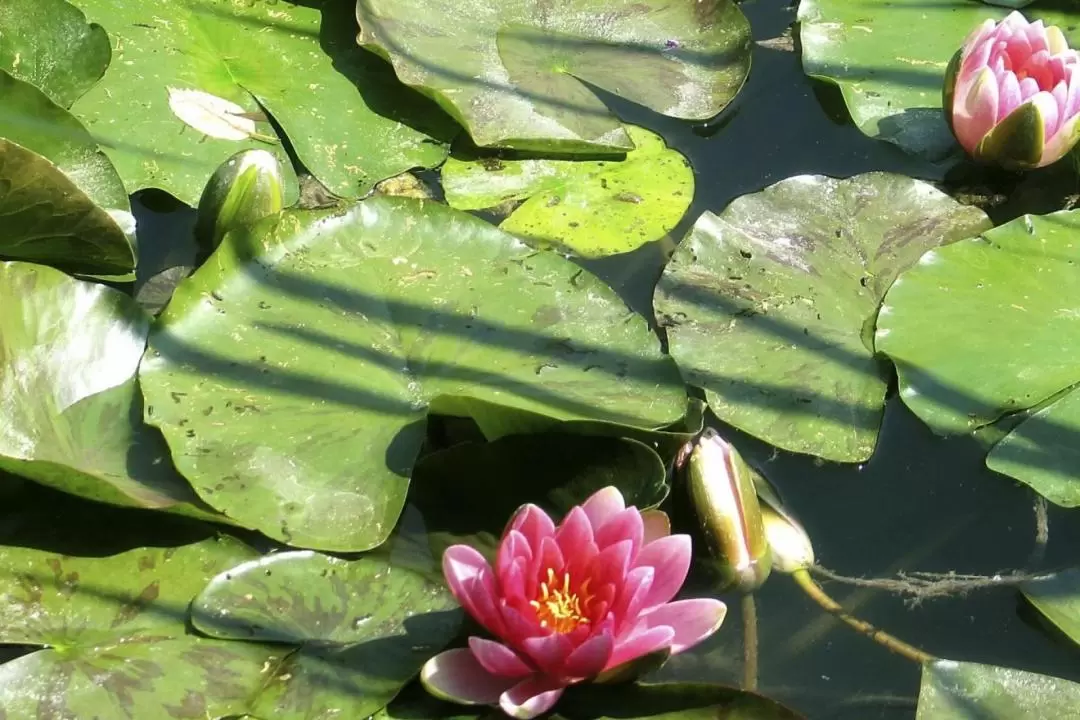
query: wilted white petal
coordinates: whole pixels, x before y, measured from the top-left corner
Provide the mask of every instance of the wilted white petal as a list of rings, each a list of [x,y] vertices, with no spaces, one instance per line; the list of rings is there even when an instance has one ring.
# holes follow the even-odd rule
[[[170,109],[183,122],[201,133],[214,138],[237,141],[247,140],[256,134],[256,126],[254,121],[242,115],[247,111],[243,107],[231,101],[202,91],[180,89],[168,87]]]

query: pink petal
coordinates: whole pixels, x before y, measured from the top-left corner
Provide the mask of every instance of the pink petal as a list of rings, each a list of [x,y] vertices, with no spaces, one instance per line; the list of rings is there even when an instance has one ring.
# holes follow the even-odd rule
[[[494,675],[510,678],[521,678],[532,674],[536,671],[528,665],[519,655],[509,648],[497,642],[478,637],[471,636],[468,641],[469,647],[475,659],[485,670]]]
[[[567,570],[575,580],[580,579],[576,577],[586,568],[598,551],[594,538],[592,526],[583,510],[578,506],[574,506],[563,520],[555,534],[555,540],[567,562]]]
[[[670,534],[671,529],[670,520],[665,512],[658,510],[646,510],[641,513],[643,524],[643,545]]]
[[[499,616],[495,611],[495,602],[496,592],[493,573],[486,559],[477,550],[465,545],[452,545],[443,554],[443,572],[452,593],[465,610],[476,620],[495,635],[501,634],[502,627]]]
[[[543,672],[553,675],[558,675],[564,661],[572,651],[572,645],[567,637],[558,633],[552,633],[546,636],[535,636],[524,639],[521,643],[521,648],[537,665]]]
[[[521,682],[502,694],[499,700],[499,705],[503,712],[512,717],[522,720],[529,720],[549,710],[557,701],[561,695],[565,686],[552,677],[536,676]]]
[[[644,607],[655,576],[654,568],[647,566],[635,568],[627,573],[626,580],[619,597],[612,609],[612,613],[616,618],[616,632],[619,636],[634,626],[640,613]]]
[[[1060,124],[1060,120],[1057,103],[1054,97],[1050,92],[1042,91],[1033,96],[1030,102],[1034,104],[1038,110],[1043,121],[1044,127],[1044,142],[1052,137],[1057,130]]]
[[[614,641],[609,628],[603,630],[594,635],[580,645],[567,656],[563,664],[562,671],[565,676],[580,679],[592,677],[600,673],[605,667],[613,651]]]
[[[999,106],[997,114],[995,118],[995,122],[999,122],[1021,104],[1022,100],[1019,83],[1015,74],[1011,72],[1006,72],[999,83]]]
[[[613,486],[608,486],[598,491],[588,498],[581,506],[593,527],[594,531],[602,526],[609,517],[625,509],[625,502],[619,490]]]
[[[669,647],[674,635],[674,630],[669,626],[662,626],[647,628],[643,624],[639,624],[635,631],[618,641],[605,669],[610,669],[626,663],[644,655]]]
[[[510,567],[500,573],[499,584],[503,598],[509,601],[527,601],[532,598],[532,593],[527,592],[528,579],[527,575],[531,568],[523,558],[516,558]]]
[[[1026,101],[1032,97],[1040,91],[1039,85],[1035,79],[1027,77],[1020,81],[1020,87],[1022,100]]]
[[[1063,118],[1070,118],[1074,115],[1080,112],[1080,66],[1070,68],[1068,79],[1068,96],[1063,114]]]
[[[1039,163],[1040,167],[1048,165],[1062,158],[1073,147],[1080,122],[1080,115],[1074,115],[1064,122],[1058,132],[1045,147]]]
[[[998,104],[998,90],[995,76],[989,68],[979,70],[975,81],[966,96],[957,95],[954,99],[953,128],[959,142],[969,153],[973,153],[982,139],[996,123],[996,116]]]
[[[550,517],[541,509],[537,505],[527,504],[521,507],[512,518],[509,525],[509,530],[517,530],[522,533],[530,547],[534,549],[538,548],[542,539],[552,537],[554,533],[554,524]]]
[[[631,554],[633,545],[631,540],[623,540],[607,547],[595,557],[587,574],[591,579],[593,590],[598,593],[602,586],[611,584],[616,591],[623,585],[626,574],[630,568]]]
[[[552,631],[542,628],[535,618],[534,610],[530,607],[519,609],[507,604],[501,607],[501,618],[504,629],[502,633],[493,633],[507,641],[513,646],[520,648],[526,639],[533,636],[550,634]]]
[[[502,695],[519,681],[514,678],[506,678],[493,675],[483,668],[469,649],[461,648],[443,652],[429,659],[424,665],[420,675],[421,682],[431,694],[441,699],[462,704],[477,704],[492,705],[499,702]]]
[[[689,570],[691,559],[691,541],[689,535],[679,534],[659,539],[645,546],[639,554],[635,563],[636,567],[651,566],[655,571],[655,576],[645,603],[646,609],[668,602],[677,593],[684,583]]]
[[[721,601],[710,598],[699,598],[679,601],[663,605],[646,614],[642,618],[649,628],[666,626],[672,628],[674,634],[671,644],[672,655],[681,652],[695,645],[708,637],[718,630],[726,615],[726,605]]]
[[[631,558],[635,557],[642,543],[644,528],[640,513],[635,507],[629,507],[609,517],[596,533],[596,544],[601,551],[612,544],[624,540],[630,540],[632,544],[630,555]]]
[[[531,572],[538,583],[547,582],[561,584],[565,566],[565,558],[553,536],[542,540],[539,547],[539,551],[536,555]],[[529,587],[528,592],[535,597],[538,593],[537,588]]]

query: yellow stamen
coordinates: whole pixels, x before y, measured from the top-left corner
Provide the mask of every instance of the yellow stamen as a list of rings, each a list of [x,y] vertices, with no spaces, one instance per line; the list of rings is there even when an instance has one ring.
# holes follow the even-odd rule
[[[542,627],[546,628],[550,627],[557,633],[569,633],[582,624],[587,624],[591,621],[585,614],[593,597],[587,590],[591,579],[586,580],[580,587],[577,593],[571,592],[571,581],[569,573],[563,573],[561,587],[556,581],[554,569],[549,567],[546,574],[547,582],[540,582],[538,598],[530,602]]]

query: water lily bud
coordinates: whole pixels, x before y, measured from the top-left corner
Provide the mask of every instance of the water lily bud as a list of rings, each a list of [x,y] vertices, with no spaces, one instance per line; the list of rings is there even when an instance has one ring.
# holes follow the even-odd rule
[[[250,149],[235,154],[215,171],[204,189],[198,206],[195,234],[199,246],[208,253],[217,247],[226,233],[233,228],[252,223],[282,210],[284,205],[283,180],[280,165],[272,153],[259,149]]]
[[[725,441],[715,430],[708,428],[699,437],[688,460],[688,484],[693,504],[725,577],[741,592],[752,592],[768,578],[772,561],[754,481],[754,473],[731,444]]]
[[[789,516],[785,516],[767,505],[761,507],[765,535],[771,550],[773,568],[785,573],[790,573],[811,567],[815,561],[814,551],[809,537],[802,525]]]
[[[1044,26],[1042,21],[1029,22],[1018,12],[1013,12],[999,23],[989,19],[973,31],[953,58],[947,70],[942,104],[954,136],[974,159],[1016,170],[1026,170],[1049,165],[1066,155],[1080,139],[1080,53],[1070,48],[1061,30],[1055,26]]]

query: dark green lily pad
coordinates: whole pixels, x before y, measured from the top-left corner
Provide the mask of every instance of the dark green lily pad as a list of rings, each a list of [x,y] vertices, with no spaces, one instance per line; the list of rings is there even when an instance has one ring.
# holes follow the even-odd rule
[[[168,451],[161,437],[142,422],[142,407],[135,376],[145,345],[149,320],[128,296],[103,286],[75,280],[52,268],[14,262],[0,264],[0,332],[4,350],[0,365],[0,389],[4,421],[0,426],[0,467],[70,493],[113,504],[169,510],[208,517],[193,506],[202,504],[168,461]]]
[[[179,287],[151,335],[149,351],[140,368],[148,422],[162,428],[179,468],[209,505],[289,544],[333,550],[364,550],[386,539],[403,506],[409,473],[421,443],[428,402],[443,395],[475,398],[565,420],[598,419],[650,428],[666,426],[683,416],[685,387],[645,323],[594,277],[558,255],[531,251],[515,238],[476,218],[433,202],[377,196],[339,211],[293,212],[228,235],[212,259]]]
[[[668,148],[661,137],[638,126],[626,126],[637,149],[630,151],[624,160],[596,160],[582,161],[539,159],[522,160],[458,159],[451,157],[441,170],[448,204],[459,209],[486,209],[508,201],[524,201],[499,225],[504,230],[529,239],[590,257],[626,252],[661,238],[679,223],[694,196],[693,172],[687,160],[677,151]]]
[[[1035,406],[1079,383],[1080,321],[1072,300],[1080,295],[1080,210],[1041,216],[1026,216],[925,256],[896,282],[885,298],[878,321],[877,347],[893,359],[898,369],[901,398],[918,416],[939,433],[965,433],[992,423],[1005,415]],[[1055,503],[1071,506],[1080,504],[1080,483],[1075,476],[1076,438],[1080,436],[1080,404],[1073,390],[1020,424],[992,451],[988,465],[1028,484]]]
[[[493,3],[462,3],[449,0],[357,0],[357,14],[361,27],[360,42],[389,57],[401,81],[432,96],[464,125],[478,145],[544,151],[585,152],[621,152],[633,147],[623,127],[587,86],[592,84],[674,118],[707,119],[721,111],[739,91],[749,71],[751,39],[748,22],[731,0],[675,4],[659,0],[617,1],[601,5],[580,0],[546,4],[525,0],[505,0]]]
[[[1071,720],[1080,706],[1080,684],[1049,676],[1009,668],[948,660],[939,660],[923,666],[923,671],[916,720]]]
[[[729,687],[699,683],[667,683],[635,684],[613,686],[605,685],[578,686],[570,689],[556,707],[554,717],[563,720],[630,720],[647,718],[651,720],[745,720],[802,720],[803,716],[763,696]]]
[[[103,143],[130,191],[151,187],[162,188],[190,205],[196,204],[205,183],[217,167],[239,150],[260,147],[274,151],[286,172],[286,204],[296,200],[297,190],[290,163],[278,143],[209,137],[180,120],[170,108],[170,88],[201,91],[231,101],[250,114],[266,108],[282,126],[302,162],[333,192],[346,197],[365,194],[377,181],[416,166],[434,166],[446,157],[445,141],[453,132],[452,126],[420,98],[399,86],[385,63],[355,47],[355,24],[345,3],[317,3],[315,7],[282,2],[223,3],[212,0],[160,3],[78,0],[76,4],[110,31],[114,58],[102,81],[74,105],[73,111]],[[400,122],[418,118],[441,136],[440,140]],[[258,123],[257,132],[274,139],[274,131],[268,123]]]
[[[418,671],[425,661],[446,645],[456,634],[463,616],[444,583],[436,561],[410,537],[398,537],[387,551],[347,561],[306,551],[280,553],[240,565],[216,577],[192,604],[192,624],[212,637],[289,643],[300,646],[278,674],[279,681],[265,688],[251,712],[258,717],[276,718],[309,717],[367,717],[385,706]]]
[[[507,436],[490,443],[463,443],[424,457],[415,468],[410,499],[423,517],[436,556],[455,541],[492,549],[509,518],[523,503],[536,503],[557,518],[604,486],[618,486],[628,504],[644,509],[658,506],[668,495],[664,464],[652,449],[638,441],[622,438],[548,432],[537,434]]]
[[[5,0],[0,6],[0,69],[36,86],[60,106],[67,108],[100,79],[109,63],[111,52],[108,36],[101,26],[87,23],[84,14],[65,0]]]
[[[798,15],[803,64],[806,74],[838,85],[856,126],[869,136],[895,143],[906,151],[936,162],[962,152],[951,134],[942,111],[942,89],[947,65],[968,34],[987,18],[1003,19],[1010,11],[975,2],[958,2],[954,0],[893,0],[885,4],[879,0],[801,0]],[[1080,14],[1073,0],[1042,0],[1024,11],[1026,17],[1061,26],[1074,48],[1080,44]]]
[[[897,175],[870,173],[840,180],[819,176],[797,176],[732,202],[719,216],[707,212],[677,249],[658,283],[654,300],[659,323],[667,328],[670,351],[688,382],[704,388],[711,408],[721,419],[780,448],[852,463],[869,458],[876,443],[889,371],[876,360],[870,332],[880,300],[897,274],[917,260],[924,250],[967,237],[991,226],[982,211],[961,205],[924,182]]]
[[[1072,569],[1055,573],[1045,578],[1025,583],[1021,588],[1024,595],[1039,611],[1076,644],[1080,646],[1080,569]]]
[[[10,718],[37,717],[207,717],[176,712],[208,709],[213,717],[245,713],[247,700],[271,677],[284,651],[256,645],[244,647],[186,635],[187,608],[191,599],[212,575],[254,556],[253,551],[237,541],[221,537],[177,548],[143,548],[103,558],[63,556],[27,548],[0,548],[0,642],[50,647],[0,666],[0,716]]]

